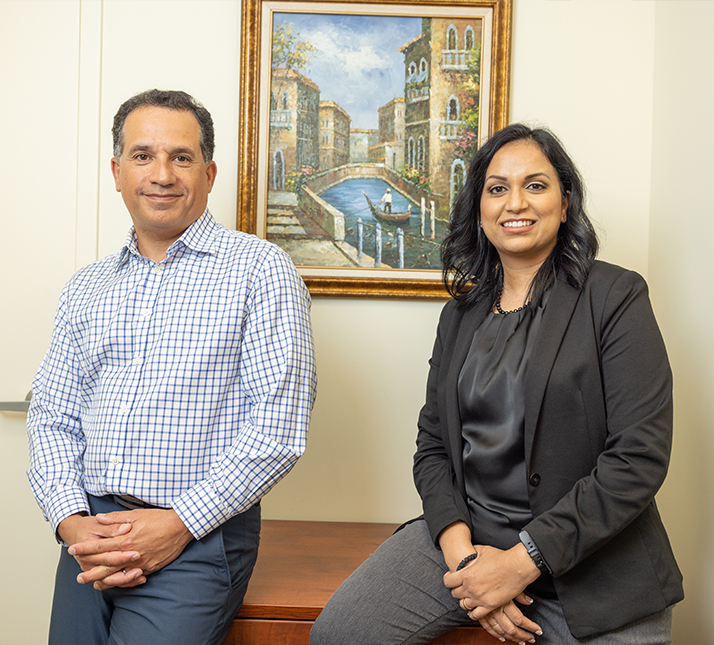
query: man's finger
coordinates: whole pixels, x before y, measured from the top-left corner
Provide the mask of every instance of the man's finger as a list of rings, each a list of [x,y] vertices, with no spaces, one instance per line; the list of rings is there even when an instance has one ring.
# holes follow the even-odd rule
[[[98,581],[93,584],[94,589],[101,591],[117,587],[122,588],[130,588],[145,584],[147,580],[146,576],[142,575],[125,583],[123,582],[117,582],[117,579],[114,575],[103,580]]]
[[[70,546],[68,551],[70,555],[74,556],[83,555],[90,555],[114,551],[118,551],[118,542],[111,539],[121,537],[129,531],[123,529],[127,526],[130,531],[132,524],[123,524],[118,526],[118,535],[110,535],[98,540],[87,540],[82,542],[78,542]]]
[[[127,523],[131,524],[136,518],[135,511],[114,511],[116,512],[104,513],[100,513],[95,516],[96,520],[101,524],[107,526]]]
[[[118,586],[116,585],[130,582],[143,575],[143,571],[137,567],[132,568],[124,567],[118,568],[114,566],[108,566],[100,565],[82,573],[77,576],[77,582],[81,584],[93,583],[99,581],[106,582],[110,586]]]
[[[121,552],[123,551],[112,551],[112,552],[83,556],[79,555],[75,558],[85,572],[86,571],[98,566],[117,567],[126,568],[136,561],[140,559],[140,553],[133,551]]]

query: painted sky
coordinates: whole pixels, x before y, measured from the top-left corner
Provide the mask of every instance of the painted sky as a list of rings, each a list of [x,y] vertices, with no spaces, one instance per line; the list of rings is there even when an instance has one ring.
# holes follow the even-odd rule
[[[286,13],[274,13],[274,26],[292,23],[302,39],[307,40],[320,51],[312,59],[309,67],[301,72],[320,87],[320,100],[330,100],[336,102],[351,116],[351,128],[378,128],[377,109],[395,97],[404,97],[404,55],[397,50],[421,33],[421,18],[407,18],[403,17]]]

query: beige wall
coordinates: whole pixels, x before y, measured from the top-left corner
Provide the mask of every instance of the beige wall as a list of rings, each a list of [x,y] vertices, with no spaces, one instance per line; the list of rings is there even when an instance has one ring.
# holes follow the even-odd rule
[[[714,643],[714,615],[711,610],[714,574],[714,470],[711,465],[714,459],[714,343],[707,328],[714,315],[712,280],[714,276],[714,206],[708,192],[713,176],[714,124],[712,108],[714,101],[714,45],[710,32],[714,19],[714,2],[658,2],[655,35],[655,68],[657,72],[654,83],[650,231],[650,281],[652,298],[670,355],[675,378],[675,441],[670,475],[659,498],[676,554],[685,574],[687,598],[677,612],[679,643]]]
[[[661,508],[686,577],[688,597],[675,613],[675,642],[681,645],[714,642],[714,625],[708,609],[714,565],[714,543],[711,538],[713,482],[706,466],[714,457],[711,427],[714,343],[705,331],[708,318],[714,216],[702,190],[709,181],[714,52],[709,28],[714,18],[714,3],[653,0],[515,0],[511,119],[543,123],[557,131],[579,163],[590,189],[590,209],[604,236],[603,258],[635,269],[647,276],[675,371],[677,434],[671,475],[660,497]],[[239,1],[161,0],[134,2],[123,0],[0,0],[0,119],[3,149],[0,159],[0,400],[23,398],[48,343],[58,291],[76,268],[117,249],[130,222],[109,175],[111,116],[122,99],[149,86],[180,87],[196,95],[210,108],[216,121],[219,176],[210,204],[219,221],[233,225],[236,201]],[[400,521],[420,512],[410,473],[417,413],[422,401],[428,360],[440,303],[317,299],[312,304],[320,383],[308,451],[293,473],[264,500],[264,517],[339,520]],[[0,502],[4,517],[0,543],[4,597],[0,607],[0,645],[45,642],[57,548],[29,493],[24,473],[27,464],[24,414],[0,413]]]

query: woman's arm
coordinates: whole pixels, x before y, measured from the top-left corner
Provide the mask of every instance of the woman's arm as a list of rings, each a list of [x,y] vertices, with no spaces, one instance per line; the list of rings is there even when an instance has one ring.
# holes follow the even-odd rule
[[[417,449],[414,459],[413,471],[415,484],[422,501],[425,518],[435,545],[439,546],[439,537],[446,528],[457,522],[461,522],[470,528],[470,515],[463,496],[454,488],[454,472],[451,455],[448,446],[448,437],[443,433],[438,400],[438,385],[444,377],[442,370],[448,370],[449,356],[444,357],[445,342],[457,332],[450,328],[455,324],[454,319],[458,317],[455,306],[455,301],[451,301],[444,308],[441,315],[431,359],[426,392],[426,401],[420,413],[418,422]]]
[[[634,272],[623,272],[612,282],[593,316],[596,329],[600,332],[599,351],[607,433],[595,465],[590,474],[582,478],[548,510],[539,514],[534,510],[535,518],[525,527],[556,577],[569,571],[585,558],[600,549],[624,529],[651,504],[666,475],[672,442],[672,389],[671,374],[663,341],[653,314],[644,280]],[[533,497],[543,494],[543,481]],[[580,396],[586,401],[590,392],[580,392]],[[588,428],[580,428],[580,435],[587,434]],[[566,375],[573,382],[578,375]],[[533,468],[536,472],[540,465],[534,461]],[[562,437],[567,429],[559,428]]]

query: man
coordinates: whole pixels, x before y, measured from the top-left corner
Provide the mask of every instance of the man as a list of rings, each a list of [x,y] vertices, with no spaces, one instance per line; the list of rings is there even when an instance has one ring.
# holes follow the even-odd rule
[[[390,188],[387,188],[385,193],[379,202],[384,204],[384,212],[391,214],[392,208],[392,197]]]
[[[78,272],[62,291],[51,345],[36,376],[28,422],[31,464],[28,473],[35,497],[63,546],[58,567],[50,631],[50,643],[221,643],[242,601],[257,554],[260,523],[259,499],[290,470],[304,450],[315,389],[315,373],[307,290],[288,257],[275,246],[250,235],[227,230],[215,222],[206,206],[216,175],[213,123],[207,110],[184,92],[150,90],[125,101],[114,118],[112,174],[134,224],[121,251]]]

